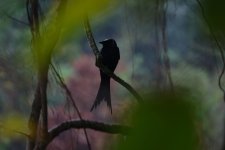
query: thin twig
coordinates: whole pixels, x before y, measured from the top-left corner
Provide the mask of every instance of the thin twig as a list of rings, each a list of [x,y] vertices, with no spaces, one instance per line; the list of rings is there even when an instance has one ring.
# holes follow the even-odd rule
[[[62,88],[65,90],[66,94],[71,102],[72,102],[72,104],[77,113],[80,120],[83,120],[82,116],[77,106],[71,93],[67,86],[64,82],[60,75],[57,71],[53,64],[52,63],[50,64],[53,71],[57,78],[56,81],[58,81]],[[84,129],[84,133],[86,138],[89,150],[91,150],[91,146],[88,136],[86,129]]]
[[[29,23],[22,21],[10,15],[5,12],[3,12],[3,16],[4,15],[10,19],[16,22],[24,25],[29,26]]]

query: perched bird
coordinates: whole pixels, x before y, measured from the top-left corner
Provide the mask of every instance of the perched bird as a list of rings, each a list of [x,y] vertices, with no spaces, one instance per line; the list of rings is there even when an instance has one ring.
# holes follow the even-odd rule
[[[103,65],[113,72],[114,72],[120,58],[120,53],[115,40],[113,39],[107,39],[105,40],[98,43],[100,43],[104,46],[103,47],[100,52],[102,57],[101,60]],[[100,69],[100,72],[101,80],[99,89],[94,103],[91,109],[91,111],[94,109],[104,100],[106,101],[108,107],[110,108],[112,114],[111,98],[110,89],[110,77],[102,71]]]

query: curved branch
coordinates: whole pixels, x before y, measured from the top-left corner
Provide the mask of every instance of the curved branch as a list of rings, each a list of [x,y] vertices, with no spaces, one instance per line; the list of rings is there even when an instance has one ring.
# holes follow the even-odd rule
[[[98,49],[92,33],[88,17],[87,16],[84,20],[84,24],[86,33],[90,47],[91,47],[94,54],[96,58],[96,66],[112,78],[123,86],[136,98],[138,102],[142,102],[143,100],[142,98],[134,88],[126,82],[116,75],[105,66],[102,63],[100,57],[101,59],[101,55]]]
[[[68,121],[61,123],[62,124],[56,126],[49,130],[49,134],[47,143],[46,144],[50,143],[54,138],[65,131],[73,128],[74,129],[80,129],[84,128],[87,129],[92,129],[98,131],[113,134],[117,134],[128,135],[131,129],[130,127],[121,125],[113,124],[110,125],[108,124],[92,121],[84,120],[70,120],[72,121]]]

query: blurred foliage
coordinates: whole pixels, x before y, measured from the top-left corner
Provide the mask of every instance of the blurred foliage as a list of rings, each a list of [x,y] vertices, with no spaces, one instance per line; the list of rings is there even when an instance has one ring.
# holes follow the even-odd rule
[[[67,2],[66,6],[59,6],[57,5],[62,5],[64,4],[59,2],[52,6],[52,8],[49,12],[52,12],[52,9],[56,12],[52,15],[50,15],[52,19],[51,21],[47,20],[47,26],[45,22],[42,22],[43,26],[43,30],[41,33],[41,38],[37,38],[34,47],[34,52],[37,58],[37,62],[41,63],[41,65],[45,65],[43,64],[52,52],[52,51],[59,41],[59,37],[64,41],[71,33],[71,31],[79,31],[80,28],[79,28],[83,21],[84,21],[84,17],[87,15],[91,17],[95,16],[97,14],[107,8],[108,4],[109,5],[113,3],[108,0],[101,0],[93,1],[89,0],[79,1],[71,1],[71,0]],[[63,31],[61,34],[61,30]],[[47,40],[50,39],[52,40]]]
[[[128,150],[137,150],[144,147],[144,149],[165,150],[181,150],[179,149],[188,150],[200,150],[200,137],[198,129],[198,121],[196,117],[198,110],[196,110],[193,98],[188,93],[186,89],[181,92],[177,92],[175,95],[170,92],[156,92],[145,96],[146,102],[140,106],[134,111],[132,120],[130,124],[132,124],[133,130],[130,135],[121,140],[118,148],[115,149]]]
[[[155,22],[156,9],[158,0],[126,0],[120,1],[100,0],[94,1],[88,0],[80,1],[69,0],[69,4],[64,13],[60,13],[58,19],[56,14],[59,1],[40,0],[42,11],[42,20],[41,32],[45,38],[38,40],[38,46],[42,46],[42,60],[54,42],[58,42],[54,50],[54,62],[70,89],[85,119],[98,120],[98,121],[130,123],[136,129],[132,137],[123,137],[119,145],[113,145],[119,149],[143,149],[145,145],[152,149],[180,149],[195,150],[199,149],[210,150],[220,149],[222,143],[224,111],[221,102],[222,96],[217,84],[217,79],[220,68],[219,54],[212,49],[216,49],[211,41],[208,27],[202,17],[201,11],[196,1],[175,0],[167,1],[167,15],[168,47],[171,64],[171,71],[174,85],[191,89],[189,93],[182,93],[174,96],[168,92],[163,93],[157,92],[146,96],[147,102],[136,111],[128,92],[118,84],[112,81],[113,116],[109,115],[106,105],[102,104],[99,109],[92,113],[88,112],[95,97],[99,84],[99,71],[94,65],[94,57],[86,39],[83,27],[83,17],[87,12],[91,21],[96,42],[106,38],[115,38],[122,54],[116,73],[141,91],[155,91],[157,72],[160,69],[158,65],[157,54],[161,49],[157,49],[155,30],[161,26],[156,26]],[[0,103],[1,123],[12,129],[24,130],[25,117],[29,114],[35,87],[35,69],[33,65],[34,61],[31,52],[31,35],[29,30],[25,6],[25,0],[9,0],[0,2],[0,13],[1,17],[0,24]],[[71,103],[65,100],[65,94],[56,83],[52,74],[50,74],[48,95],[49,101],[49,123],[50,127],[62,121],[77,117]],[[225,3],[221,0],[203,0],[202,3],[208,20],[217,34],[223,34],[225,25],[223,7]],[[86,142],[82,131],[65,132],[54,140],[48,149],[68,149],[73,148],[86,149]],[[112,147],[112,143],[119,136],[111,136],[93,131],[88,131],[94,149],[98,150]],[[24,144],[24,140],[20,141],[6,129],[0,138],[0,150],[20,148]],[[62,29],[58,40],[55,31],[59,32],[58,27]],[[15,111],[18,115],[10,114]],[[130,113],[134,113],[133,117]]]
[[[2,129],[1,132],[1,136],[3,136],[7,138],[13,138],[18,136],[19,134],[21,137],[21,133],[24,133],[25,134],[29,131],[26,131],[27,122],[25,117],[20,115],[21,114],[12,113],[11,111],[11,114],[8,114],[4,116],[1,116],[1,125],[0,125]]]
[[[206,15],[208,20],[209,18],[209,22],[211,26],[212,24],[212,27],[216,30],[220,32],[222,31],[224,35],[225,29],[225,15],[224,17],[225,12],[224,8],[225,2],[222,0],[206,0],[204,1],[204,5],[206,8]]]

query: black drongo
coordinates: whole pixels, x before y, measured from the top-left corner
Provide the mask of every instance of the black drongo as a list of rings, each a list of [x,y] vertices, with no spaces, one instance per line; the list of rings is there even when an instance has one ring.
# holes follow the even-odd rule
[[[114,72],[120,58],[120,53],[116,43],[114,39],[107,39],[98,43],[104,44],[103,45],[103,47],[100,52],[102,57],[101,60],[103,65],[113,72]],[[97,107],[101,102],[101,101],[105,100],[107,104],[107,105],[110,109],[112,114],[111,98],[110,91],[110,77],[102,71],[100,70],[101,81],[99,89],[94,103],[91,109],[91,111]]]

